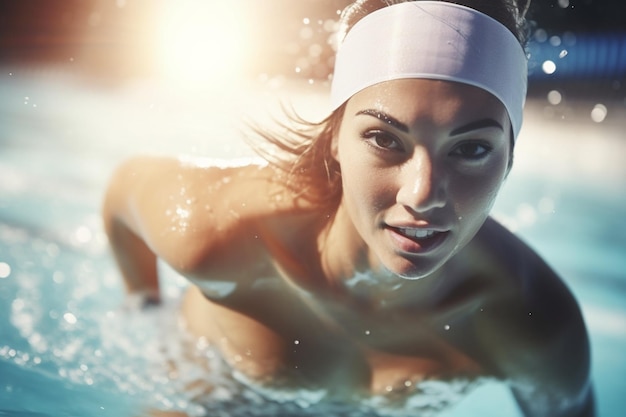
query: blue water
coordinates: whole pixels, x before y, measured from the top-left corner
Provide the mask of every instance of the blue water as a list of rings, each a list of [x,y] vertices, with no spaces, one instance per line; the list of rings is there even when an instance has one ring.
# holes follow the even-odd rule
[[[143,407],[186,410],[189,415],[326,415],[374,416],[378,405],[364,403],[357,407],[319,402],[320,392],[264,392],[234,378],[208,347],[178,342],[183,337],[176,320],[176,305],[185,284],[164,268],[167,303],[164,308],[145,313],[122,309],[123,288],[108,251],[98,212],[103,189],[111,170],[126,156],[140,152],[200,155],[225,159],[251,155],[237,137],[236,125],[243,114],[263,120],[273,108],[267,98],[288,93],[305,114],[324,106],[325,86],[277,80],[255,89],[186,91],[148,81],[106,86],[55,68],[45,70],[1,69],[0,87],[0,416],[139,416]],[[514,168],[495,207],[493,214],[528,241],[564,278],[579,299],[590,330],[593,352],[593,372],[600,417],[621,417],[626,406],[626,276],[626,193],[626,172],[622,162],[626,147],[621,137],[626,126],[623,103],[604,103],[609,109],[606,119],[597,124],[588,116],[597,103],[577,102],[551,105],[541,97],[530,101]],[[487,380],[454,406],[438,415],[512,417],[520,414],[504,385]],[[212,370],[209,375],[195,366],[191,356],[204,357]],[[204,395],[194,383],[209,381],[215,388]]]

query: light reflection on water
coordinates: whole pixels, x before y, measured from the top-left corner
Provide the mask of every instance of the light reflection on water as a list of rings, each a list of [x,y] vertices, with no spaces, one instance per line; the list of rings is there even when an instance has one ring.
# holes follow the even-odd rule
[[[263,85],[223,91],[184,91],[148,82],[130,84],[112,89],[88,83],[51,68],[43,73],[1,72],[0,81],[3,93],[0,102],[0,330],[0,408],[29,409],[35,398],[41,406],[34,411],[62,410],[75,415],[95,415],[94,411],[121,415],[139,398],[150,397],[151,404],[187,409],[192,414],[201,412],[176,389],[204,378],[200,370],[181,362],[177,373],[163,367],[164,359],[185,357],[180,345],[165,342],[177,339],[169,333],[165,339],[155,323],[169,323],[163,328],[177,332],[173,312],[183,284],[171,275],[165,289],[170,304],[163,310],[144,315],[126,313],[120,321],[121,283],[108,255],[98,213],[103,187],[113,167],[126,156],[140,152],[201,155],[213,158],[249,157],[251,153],[237,137],[241,118],[247,115],[266,121],[279,112],[275,97],[292,96],[296,109],[312,118],[322,118],[326,110],[326,85],[275,78],[264,80]],[[530,242],[565,278],[583,304],[584,315],[591,328],[599,406],[603,416],[618,416],[625,404],[621,395],[626,364],[621,353],[626,346],[626,261],[623,256],[626,245],[626,222],[621,215],[626,204],[626,178],[623,103],[572,102],[552,94],[530,100],[526,113],[526,123],[518,143],[515,165],[495,208],[495,215]],[[236,393],[250,397],[234,399],[249,404],[262,401],[255,393],[242,394],[234,388],[239,382],[215,374],[221,387],[210,394],[226,402]],[[499,410],[499,416],[517,416],[515,409]],[[484,400],[479,394],[469,408]],[[184,224],[184,208],[180,208],[180,222]],[[212,361],[214,369],[221,369],[218,361]],[[88,400],[74,401],[78,395]]]

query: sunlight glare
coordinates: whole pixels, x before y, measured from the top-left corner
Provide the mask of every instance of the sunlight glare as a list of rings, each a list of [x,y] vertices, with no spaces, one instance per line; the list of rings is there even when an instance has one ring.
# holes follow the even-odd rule
[[[167,79],[194,85],[214,85],[219,86],[234,80],[241,75],[246,51],[247,34],[246,32],[247,24],[242,7],[238,7],[239,2],[204,2],[188,0],[164,2],[159,27],[158,60],[161,75]]]

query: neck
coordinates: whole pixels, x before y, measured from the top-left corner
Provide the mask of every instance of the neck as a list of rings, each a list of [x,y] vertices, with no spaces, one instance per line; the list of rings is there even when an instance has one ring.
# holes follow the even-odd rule
[[[326,279],[331,291],[375,308],[392,308],[410,305],[418,308],[422,306],[426,308],[431,307],[441,281],[439,277],[442,273],[438,272],[426,277],[416,280],[407,279],[397,275],[385,268],[360,235],[341,204],[334,217],[320,236],[318,243],[323,268]]]

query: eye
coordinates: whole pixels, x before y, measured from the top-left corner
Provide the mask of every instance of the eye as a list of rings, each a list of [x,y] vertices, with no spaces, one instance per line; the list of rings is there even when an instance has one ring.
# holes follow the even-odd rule
[[[404,148],[400,140],[395,136],[387,132],[380,130],[368,130],[362,134],[362,138],[366,139],[369,144],[380,150],[404,151]]]
[[[460,157],[465,159],[474,160],[478,160],[488,155],[492,151],[492,147],[485,143],[478,141],[472,141],[468,142],[464,142],[458,145],[452,150],[451,155]]]

